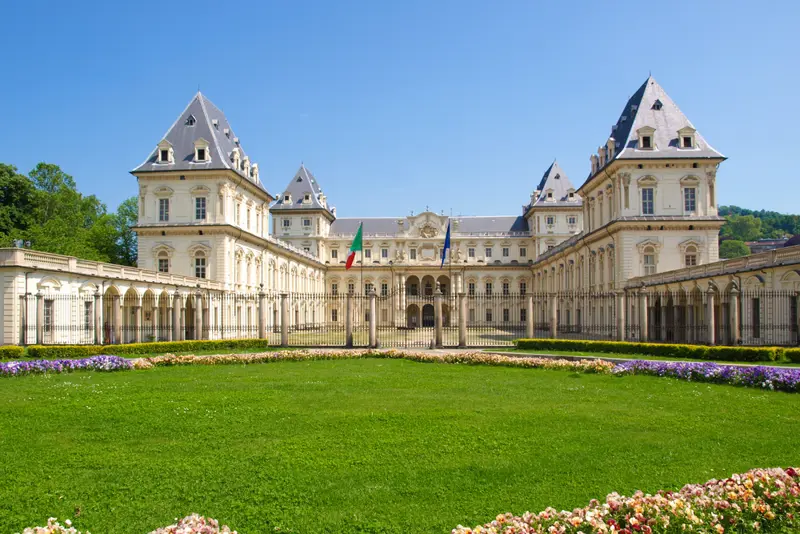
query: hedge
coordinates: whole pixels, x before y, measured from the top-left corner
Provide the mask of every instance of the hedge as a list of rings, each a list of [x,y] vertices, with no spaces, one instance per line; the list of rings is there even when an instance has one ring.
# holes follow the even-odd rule
[[[19,346],[11,345],[5,346],[0,346],[0,360],[5,359],[10,359],[17,360],[21,359],[24,355],[24,351],[23,347]]]
[[[244,350],[248,349],[265,350],[269,345],[266,339],[239,339],[237,340],[198,340],[163,342],[136,343],[120,345],[52,345],[48,346],[36,345],[27,347],[27,357],[35,359],[53,359],[84,358],[100,354],[111,355],[133,355],[216,350]]]
[[[790,349],[784,349],[785,356],[788,360],[794,363],[800,363],[800,348],[794,348]]]
[[[677,358],[687,358],[716,361],[733,361],[754,362],[779,361],[785,359],[786,353],[797,349],[785,349],[778,347],[705,346],[701,345],[673,344],[609,341],[594,341],[559,339],[517,339],[514,343],[518,349],[529,350],[543,350],[630,354],[636,354]],[[800,353],[796,357],[800,360]]]

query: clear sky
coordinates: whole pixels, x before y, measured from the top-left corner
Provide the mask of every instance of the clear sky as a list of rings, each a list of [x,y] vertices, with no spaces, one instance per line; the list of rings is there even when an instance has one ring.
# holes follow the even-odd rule
[[[97,194],[112,209],[138,189],[130,171],[148,155],[198,89],[223,109],[269,191],[279,195],[302,161],[314,173],[340,216],[399,216],[429,208],[454,214],[511,215],[518,213],[554,157],[577,186],[587,177],[590,156],[607,138],[626,100],[651,72],[710,143],[729,158],[718,173],[719,203],[798,213],[798,83],[800,79],[800,2],[561,2],[461,0],[271,1],[234,3],[193,1],[189,2],[7,2],[3,5],[0,59],[4,79],[0,87],[0,160],[27,172],[39,161],[55,162],[75,177],[81,192]]]

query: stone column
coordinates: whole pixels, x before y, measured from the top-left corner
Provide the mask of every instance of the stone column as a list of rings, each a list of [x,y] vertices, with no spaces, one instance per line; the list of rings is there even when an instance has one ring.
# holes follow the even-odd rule
[[[203,307],[202,296],[199,290],[195,293],[195,297],[194,310],[195,311],[194,322],[195,340],[200,340],[204,339],[203,330]]]
[[[94,343],[100,346],[103,342],[103,330],[101,308],[101,295],[98,289],[94,296],[93,320],[94,322]]]
[[[708,329],[707,334],[707,343],[710,345],[716,345],[715,318],[714,310],[715,304],[715,294],[712,288],[710,286],[706,293],[707,298],[706,301],[706,311],[707,319],[706,321]]]
[[[434,295],[435,335],[435,348],[442,348],[442,298],[443,296],[440,288],[437,288]]]
[[[160,313],[160,309],[158,306],[158,302],[156,299],[154,305],[151,306],[152,322],[152,333],[153,341],[159,341],[159,332],[160,322],[159,317]]]
[[[40,345],[43,343],[44,325],[44,302],[42,294],[40,290],[36,295],[36,344]]]
[[[549,298],[550,302],[550,337],[554,339],[558,337],[558,297],[556,293],[552,293]]]
[[[729,300],[730,338],[731,344],[735,346],[740,344],[741,340],[740,333],[740,324],[739,307],[740,291],[735,287],[733,287],[730,292]]]
[[[111,342],[113,344],[120,344],[123,342],[122,337],[122,312],[121,299],[120,295],[114,295],[112,298],[112,302],[113,324],[111,330],[113,336]]]
[[[141,298],[137,296],[137,301],[134,307],[134,343],[142,343],[141,334],[143,321],[142,320],[142,305]]]
[[[374,289],[369,292],[369,348],[377,348],[377,333],[376,300],[376,294]]]
[[[280,303],[281,343],[281,346],[287,346],[289,342],[288,337],[289,315],[289,310],[288,293],[280,293],[281,302]]]
[[[462,291],[459,293],[458,304],[459,309],[458,338],[458,346],[464,349],[467,345],[467,302],[466,293]]]
[[[266,294],[263,290],[263,284],[261,284],[261,289],[258,295],[259,300],[258,319],[258,337],[261,339],[266,339],[267,321],[266,298]]]
[[[672,326],[673,334],[673,343],[682,343],[682,335],[684,330],[681,327],[681,307],[679,298],[680,294],[677,290],[673,295],[672,299],[673,305],[673,322]]]
[[[182,299],[179,292],[176,290],[173,297],[172,332],[172,340],[179,341],[182,339],[181,334],[181,319]]]
[[[352,293],[348,291],[346,298],[345,321],[345,331],[346,337],[345,341],[346,347],[351,348],[353,347],[353,321],[352,312],[353,308],[352,297]]]
[[[795,330],[796,330],[798,336],[800,336],[800,292],[796,292],[794,296],[795,300],[795,309],[797,310],[796,317],[796,326]],[[800,343],[800,339],[796,339],[792,341],[795,343]]]
[[[167,304],[165,308],[166,309],[165,320],[164,328],[167,336],[167,341],[173,341],[174,320],[173,319],[173,299],[169,298],[169,294],[165,292],[161,298],[165,298],[166,294],[166,300]]]
[[[20,336],[19,341],[20,345],[27,345],[27,340],[26,336],[27,332],[28,314],[27,299],[27,295],[20,295]]]
[[[534,337],[534,313],[533,294],[528,293],[526,296],[526,336],[529,340]]]
[[[624,290],[618,290],[616,293],[616,330],[617,328],[616,339],[619,341],[625,341],[626,337],[626,296]]]
[[[648,318],[649,308],[647,291],[643,287],[639,294],[640,303],[639,304],[639,337],[640,341],[645,342],[649,340],[649,331]]]

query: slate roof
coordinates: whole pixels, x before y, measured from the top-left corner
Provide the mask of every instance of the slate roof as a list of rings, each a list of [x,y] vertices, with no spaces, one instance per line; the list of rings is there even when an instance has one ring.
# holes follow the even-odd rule
[[[690,149],[679,148],[678,130],[688,126],[694,128],[692,124],[656,80],[650,75],[641,87],[628,100],[610,134],[616,143],[615,156],[610,160],[621,159],[701,158],[724,158],[724,156],[712,147],[699,132],[695,131],[695,147]],[[638,130],[645,126],[654,128],[654,149],[638,150]]]
[[[277,211],[293,209],[302,210],[317,209],[324,210],[332,214],[330,206],[326,207],[322,204],[320,197],[322,190],[313,174],[302,164],[285,189],[279,196],[278,200],[271,208],[272,211],[279,210]],[[311,203],[303,203],[304,195],[311,192]],[[283,198],[287,193],[291,195],[291,202],[285,202]]]
[[[459,216],[452,219],[459,221],[457,229],[451,228],[453,235],[509,234],[513,232],[529,232],[527,221],[523,216]],[[383,217],[381,218],[340,218],[332,223],[330,233],[333,234],[354,235],[360,223],[363,222],[363,231],[365,236],[375,235],[394,236],[399,235],[400,229],[397,220],[403,220],[402,232],[409,231],[408,219],[404,217]]]
[[[575,191],[575,188],[565,173],[556,160],[550,166],[545,172],[536,189],[539,195],[535,202],[526,206],[524,210],[526,212],[533,207],[537,208],[560,207],[575,207],[577,208],[582,206],[582,200],[577,194],[571,202],[568,197],[569,190]],[[552,190],[553,195],[552,200],[547,201],[547,189]]]
[[[244,170],[234,168],[232,158],[233,149],[239,147],[242,162],[246,155],[223,112],[199,91],[189,103],[185,110],[181,113],[162,139],[170,142],[174,155],[174,164],[157,163],[158,149],[157,145],[152,151],[145,161],[131,172],[143,172],[188,170],[232,170],[245,177],[265,192],[267,192],[263,185],[253,177],[246,175]],[[208,142],[209,161],[194,163],[194,142],[201,138]],[[194,117],[194,124],[190,125],[190,117]]]

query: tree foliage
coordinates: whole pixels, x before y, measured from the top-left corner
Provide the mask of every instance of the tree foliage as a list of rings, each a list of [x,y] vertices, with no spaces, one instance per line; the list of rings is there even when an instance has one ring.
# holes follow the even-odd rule
[[[130,265],[136,265],[136,236],[130,228],[137,220],[136,197],[131,198],[122,203],[116,213],[108,213],[105,205],[95,195],[84,196],[78,191],[75,179],[55,164],[40,163],[26,176],[19,174],[15,166],[0,163],[0,246],[12,246],[15,240],[30,241],[32,249],[69,255],[86,259]]]
[[[720,258],[725,259],[735,258],[745,256],[750,254],[750,248],[742,241],[729,239],[721,242],[719,249],[719,254]]]
[[[726,218],[727,222],[721,231],[721,237],[743,241],[749,241],[761,239],[776,239],[788,235],[800,234],[800,215],[781,214],[773,211],[744,209],[737,206],[721,206],[718,213]]]

